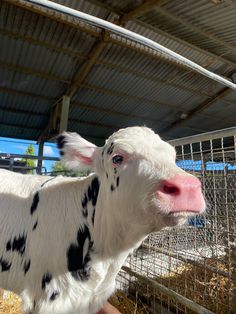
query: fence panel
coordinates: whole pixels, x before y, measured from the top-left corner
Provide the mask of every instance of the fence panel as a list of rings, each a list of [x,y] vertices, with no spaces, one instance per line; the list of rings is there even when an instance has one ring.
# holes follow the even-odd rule
[[[187,226],[169,229],[150,235],[138,250],[128,258],[126,265],[120,273],[117,280],[118,290],[117,297],[121,302],[133,304],[136,313],[236,313],[236,206],[235,202],[236,190],[236,128],[229,129],[171,141],[171,144],[175,146],[177,153],[177,164],[185,170],[198,176],[201,180],[204,194],[208,204],[206,214],[189,220]]]

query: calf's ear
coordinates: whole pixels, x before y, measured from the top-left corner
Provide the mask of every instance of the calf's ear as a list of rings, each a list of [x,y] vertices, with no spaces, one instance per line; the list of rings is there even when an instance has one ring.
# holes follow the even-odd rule
[[[93,168],[94,158],[95,153],[97,146],[89,142],[76,133],[63,132],[62,134],[57,137],[57,146],[59,150],[61,157],[65,164],[67,168],[73,169],[80,168]]]

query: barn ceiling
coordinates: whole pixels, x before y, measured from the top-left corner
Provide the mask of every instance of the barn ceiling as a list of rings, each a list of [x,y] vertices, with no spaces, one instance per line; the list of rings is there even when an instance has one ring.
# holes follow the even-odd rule
[[[133,125],[146,125],[158,132],[167,140],[223,128],[236,126],[236,92],[179,64],[147,48],[78,21],[74,18],[29,3],[23,0],[1,0],[0,8],[0,136],[37,140],[41,138],[47,139],[54,135],[50,121],[54,113],[53,109],[65,94],[71,98],[69,113],[68,130],[76,132],[99,144],[114,131],[120,128]],[[65,0],[54,0],[59,3],[115,23],[145,36],[188,58],[209,70],[229,79],[236,73],[236,2],[215,0],[144,1],[120,0],[93,0],[87,1]]]

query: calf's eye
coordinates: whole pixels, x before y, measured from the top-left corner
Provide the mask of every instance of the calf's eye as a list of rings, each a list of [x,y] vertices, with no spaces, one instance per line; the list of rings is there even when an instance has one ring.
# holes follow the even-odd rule
[[[121,165],[123,161],[124,157],[123,159],[123,156],[119,155],[116,155],[112,158],[113,164],[117,165]]]

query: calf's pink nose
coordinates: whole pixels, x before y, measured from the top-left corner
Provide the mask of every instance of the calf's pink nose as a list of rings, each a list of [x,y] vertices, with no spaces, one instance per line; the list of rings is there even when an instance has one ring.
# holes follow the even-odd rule
[[[201,183],[199,179],[193,176],[189,175],[178,174],[171,178],[167,180],[163,180],[159,189],[157,193],[158,198],[168,206],[169,212],[183,212],[181,211],[189,212],[200,213],[204,211],[205,207],[205,202],[202,194],[201,187]]]

